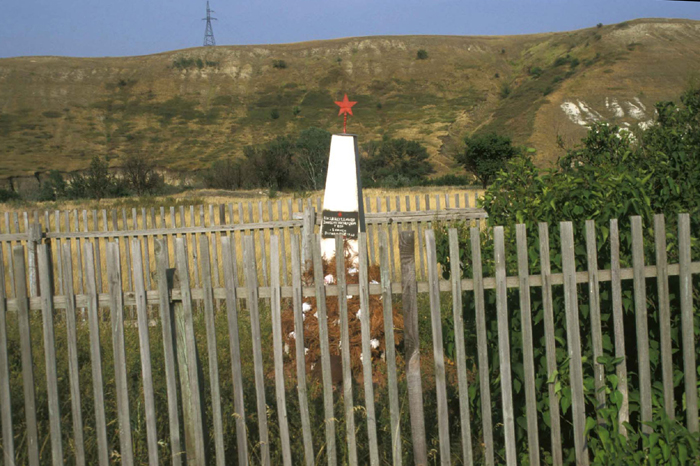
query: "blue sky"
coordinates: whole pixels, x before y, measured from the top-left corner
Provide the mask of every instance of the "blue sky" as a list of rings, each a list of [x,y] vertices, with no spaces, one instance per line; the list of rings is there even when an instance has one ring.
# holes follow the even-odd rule
[[[686,18],[700,20],[700,2],[676,2],[657,0],[343,0],[210,0],[218,20],[213,24],[217,45],[282,43],[355,36],[414,34],[475,35],[503,35],[570,30],[646,17]],[[105,56],[141,55],[198,46],[203,42],[206,0],[120,0],[109,2],[101,0],[0,0],[0,57],[32,55]]]

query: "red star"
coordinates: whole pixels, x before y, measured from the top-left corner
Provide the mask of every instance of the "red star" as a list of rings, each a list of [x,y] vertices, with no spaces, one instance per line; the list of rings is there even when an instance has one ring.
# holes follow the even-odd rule
[[[339,113],[338,116],[345,114],[353,115],[351,108],[358,102],[353,102],[348,100],[348,97],[346,93],[343,100],[341,101],[337,101],[334,103],[340,107]]]

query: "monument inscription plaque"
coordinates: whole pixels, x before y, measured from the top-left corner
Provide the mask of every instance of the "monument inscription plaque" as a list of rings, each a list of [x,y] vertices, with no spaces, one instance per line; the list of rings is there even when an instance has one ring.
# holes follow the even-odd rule
[[[323,210],[322,214],[323,218],[322,225],[322,238],[334,238],[337,233],[348,239],[358,239],[359,221],[359,213],[355,211],[337,211]]]

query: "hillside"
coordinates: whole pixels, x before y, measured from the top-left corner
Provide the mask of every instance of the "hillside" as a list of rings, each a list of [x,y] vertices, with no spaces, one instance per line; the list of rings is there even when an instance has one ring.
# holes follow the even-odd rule
[[[147,56],[114,58],[27,57],[0,59],[0,178],[27,176],[53,169],[68,171],[85,168],[94,154],[106,154],[115,168],[124,154],[135,152],[154,155],[163,168],[186,172],[205,167],[218,158],[242,155],[242,147],[315,125],[336,132],[343,128],[334,103],[345,93],[358,102],[347,128],[364,142],[386,135],[420,140],[427,146],[439,175],[457,170],[451,158],[466,133],[492,130],[512,136],[516,142],[536,148],[538,164],[552,163],[562,152],[557,146],[557,137],[570,146],[584,134],[586,123],[603,119],[631,128],[650,123],[655,101],[675,99],[700,72],[700,21],[643,19],[563,33],[491,37],[447,36],[407,36],[355,38],[280,45],[195,48]],[[421,48],[429,54],[426,60],[415,57]]]

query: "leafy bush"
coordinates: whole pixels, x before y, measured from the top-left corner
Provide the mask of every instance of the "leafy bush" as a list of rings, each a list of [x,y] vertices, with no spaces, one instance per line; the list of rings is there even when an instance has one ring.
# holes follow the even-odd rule
[[[274,120],[279,119],[280,115],[278,109],[272,109],[270,113],[270,118]]]
[[[273,60],[273,68],[278,69],[286,69],[287,67],[287,65],[285,61],[283,60]]]
[[[519,153],[519,150],[512,145],[510,138],[504,136],[500,136],[494,133],[483,135],[476,135],[472,137],[466,137],[465,142],[466,146],[465,151],[456,157],[456,161],[463,166],[468,171],[472,172],[481,182],[484,188],[488,185],[500,170],[504,168],[506,161],[512,158]]]
[[[542,74],[543,70],[539,67],[533,67],[529,70],[529,74],[537,78]]]
[[[241,188],[244,184],[244,179],[242,165],[240,161],[235,161],[229,158],[215,161],[210,168],[204,171],[202,175],[204,185],[208,188],[232,190]]]
[[[620,259],[624,267],[630,267],[632,252],[630,216],[641,215],[645,237],[652,238],[654,213],[665,213],[667,220],[669,263],[677,252],[675,216],[682,212],[690,214],[691,231],[700,231],[700,92],[693,90],[681,96],[682,106],[666,102],[657,104],[658,119],[655,125],[640,133],[636,143],[618,128],[602,124],[594,125],[580,146],[568,152],[562,160],[558,171],[539,171],[528,157],[521,155],[508,161],[485,193],[481,205],[489,214],[488,227],[480,232],[484,274],[491,277],[494,272],[493,226],[502,225],[507,239],[505,255],[509,274],[516,274],[515,223],[526,225],[527,256],[531,258],[530,274],[540,274],[539,251],[538,222],[547,222],[553,270],[561,270],[559,221],[572,221],[574,226],[576,270],[587,270],[588,262],[583,240],[585,220],[594,220],[599,269],[610,269],[609,219],[619,219]],[[596,411],[607,423],[598,426],[594,417],[587,420],[587,439],[595,464],[697,464],[700,460],[699,437],[684,428],[685,416],[698,414],[677,410],[677,422],[666,419],[663,413],[663,391],[657,384],[652,387],[653,422],[647,424],[654,432],[646,436],[627,424],[628,440],[619,433],[617,421],[620,400],[614,368],[621,360],[605,356],[596,361],[605,366],[605,390],[608,408]],[[563,417],[571,407],[571,391],[567,384],[569,375],[567,349],[558,345],[556,352],[557,374],[549,379],[544,364],[538,365],[535,386],[543,388],[554,382]],[[647,286],[649,320],[650,360],[652,380],[661,380],[661,362],[657,286]],[[636,337],[633,282],[622,281],[622,301],[628,369],[637,367]],[[596,410],[591,332],[581,332],[581,348],[584,359],[584,393],[588,412]],[[525,379],[522,365],[513,364],[513,389],[515,396],[516,438],[526,437],[526,412],[522,393]],[[507,292],[508,309],[515,313],[510,323],[511,353],[512,361],[522,361],[519,294],[516,290]],[[545,359],[543,325],[537,325],[543,314],[542,295],[531,293],[531,304],[534,326],[534,361]],[[495,293],[487,292],[485,298],[489,354],[498,354],[495,322]],[[555,337],[562,338],[566,324],[563,288],[554,287],[552,299],[555,329],[562,329]],[[459,228],[461,263],[465,278],[473,275],[469,232],[467,228]],[[610,284],[600,284],[600,312],[603,328],[613,329]],[[630,417],[637,425],[640,413],[637,374],[631,374],[633,382],[629,387]],[[447,233],[443,227],[436,235],[439,260],[449,275]],[[573,461],[573,432],[569,423],[561,425],[565,462]],[[582,285],[578,290],[582,320],[589,318],[588,288]],[[475,312],[473,300],[464,300],[465,327],[472,332]],[[605,355],[614,355],[613,341],[605,337],[601,345]],[[653,241],[646,240],[645,255],[651,264],[654,260]],[[700,343],[700,318],[695,310],[695,345]],[[546,419],[549,414],[546,401],[538,405],[539,417]],[[671,329],[681,328],[680,316],[675,312],[671,318]],[[526,442],[519,442],[520,460],[527,460]],[[682,377],[674,377],[674,390],[679,390],[683,382]],[[700,254],[700,243],[692,241],[693,256]],[[447,349],[453,336],[447,331],[444,336]],[[672,296],[672,306],[678,306],[678,296]],[[480,405],[479,394],[475,392],[474,405]],[[492,368],[492,379],[498,378],[497,368]],[[539,438],[549,435],[544,426]],[[678,335],[674,334],[674,346],[679,346]],[[478,426],[479,410],[473,411]],[[671,288],[679,286],[672,281]]]
[[[124,179],[132,191],[139,196],[148,194],[153,195],[157,194],[161,191],[164,184],[163,177],[157,173],[155,165],[151,157],[138,153],[132,153],[126,157],[122,168]]]
[[[418,60],[424,60],[428,58],[428,53],[427,51],[423,49],[419,49],[417,52],[416,57]]]
[[[20,196],[14,191],[5,189],[4,188],[0,188],[0,203],[4,203],[15,200],[19,200]]]
[[[361,166],[363,186],[384,186],[386,182],[392,186],[405,186],[418,184],[435,170],[428,160],[428,153],[424,146],[417,142],[404,139],[392,139],[386,136],[382,141],[369,143],[364,147],[368,155],[362,161]]]

